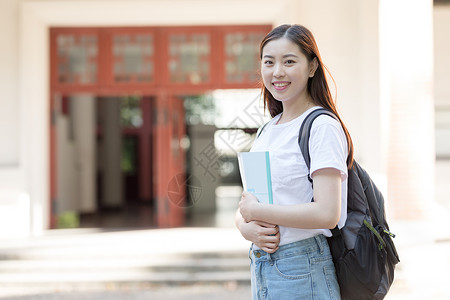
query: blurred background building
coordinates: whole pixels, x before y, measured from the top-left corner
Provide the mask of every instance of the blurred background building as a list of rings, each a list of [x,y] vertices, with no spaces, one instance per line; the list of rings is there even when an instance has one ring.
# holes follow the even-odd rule
[[[1,0],[0,5],[1,35],[0,84],[0,237],[33,236],[52,228],[83,227],[173,227],[208,223],[217,210],[217,195],[239,196],[240,181],[236,161],[236,152],[248,150],[257,128],[269,119],[263,112],[259,88],[259,41],[272,27],[285,23],[297,23],[309,27],[315,36],[324,61],[336,82],[337,103],[354,139],[357,160],[369,171],[386,193],[390,217],[399,220],[425,220],[431,217],[430,207],[436,203],[449,210],[450,142],[450,51],[450,1],[412,0],[320,0],[316,1],[298,0],[226,0],[94,0],[88,1],[52,0]]]

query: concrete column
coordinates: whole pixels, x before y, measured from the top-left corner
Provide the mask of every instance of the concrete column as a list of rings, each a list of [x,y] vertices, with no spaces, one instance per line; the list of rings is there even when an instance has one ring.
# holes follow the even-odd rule
[[[199,180],[201,187],[201,197],[196,196],[199,191],[192,190],[192,186],[195,190],[199,187],[196,183],[192,183],[189,192],[194,205],[190,208],[193,214],[210,214],[215,212],[216,208],[216,198],[215,191],[219,183],[219,176],[217,167],[212,159],[216,160],[218,155],[214,146],[214,134],[216,130],[216,127],[211,125],[199,125],[190,126],[189,135],[191,139],[190,157],[189,157],[191,168],[190,174],[197,180]]]
[[[379,47],[378,30],[379,24],[377,0],[344,0],[340,1],[328,0],[300,0],[295,2],[298,6],[297,18],[294,22],[304,25],[310,29],[314,35],[322,57],[323,62],[328,68],[335,81],[336,85],[329,79],[329,85],[342,118],[350,132],[355,148],[355,157],[375,178],[378,185],[385,181],[384,170],[381,163],[380,103],[379,96]]]
[[[102,191],[103,198],[102,205],[109,207],[118,207],[122,205],[124,197],[123,192],[123,181],[121,169],[122,145],[122,139],[120,121],[120,101],[116,98],[109,98],[107,99],[102,99],[101,106],[103,115],[102,130],[102,143],[101,158],[103,180]]]
[[[56,211],[58,215],[62,213],[77,211],[78,209],[78,203],[77,203],[79,194],[78,183],[79,177],[77,176],[75,142],[71,132],[73,123],[67,115],[57,112],[56,120],[57,128],[57,163],[56,161],[57,169],[57,188]]]
[[[432,85],[433,81],[433,43],[432,16],[433,0],[380,0],[379,10],[380,34],[380,71],[381,99],[383,107],[383,142],[385,146],[384,158],[387,163],[388,187],[388,199],[391,216],[400,220],[410,220],[425,219],[429,213],[430,202],[434,200],[434,165],[435,161],[434,140],[434,121]]]
[[[73,110],[74,126],[74,136],[76,143],[76,162],[78,174],[78,208],[81,213],[90,213],[96,211],[96,139],[95,116],[95,97],[87,95],[73,97],[74,101],[72,106]]]

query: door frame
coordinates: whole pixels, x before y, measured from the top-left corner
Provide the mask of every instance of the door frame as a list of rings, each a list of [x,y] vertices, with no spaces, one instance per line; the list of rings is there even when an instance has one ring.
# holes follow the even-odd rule
[[[63,96],[80,93],[87,93],[99,96],[114,96],[128,94],[133,94],[153,98],[155,104],[154,108],[152,129],[146,128],[153,136],[153,170],[149,172],[143,172],[141,180],[148,183],[151,177],[153,182],[152,188],[141,192],[147,196],[151,193],[156,197],[156,218],[158,227],[168,227],[181,226],[184,221],[184,216],[180,207],[173,206],[167,198],[167,188],[168,182],[175,172],[184,172],[173,165],[175,159],[171,154],[171,146],[174,133],[169,124],[165,123],[166,114],[170,116],[175,110],[184,113],[184,109],[176,105],[177,97],[184,95],[196,95],[204,93],[209,90],[218,89],[256,88],[260,86],[258,81],[245,81],[238,83],[228,83],[225,77],[225,63],[224,38],[226,33],[241,32],[257,32],[264,34],[271,30],[271,25],[215,26],[145,27],[68,27],[50,28],[50,100],[49,111],[50,117],[49,136],[50,200],[49,211],[50,227],[55,229],[56,225],[57,177],[57,166],[56,131],[54,119],[58,99]],[[155,54],[158,58],[155,62],[155,81],[151,83],[140,84],[135,82],[128,84],[117,84],[113,82],[111,54],[112,44],[112,34],[117,32],[133,34],[147,32],[153,34],[155,41]],[[211,38],[211,49],[209,58],[210,70],[210,76],[208,81],[200,84],[184,83],[171,83],[167,68],[169,60],[168,54],[169,48],[169,41],[168,36],[172,33],[181,33],[190,34],[199,32],[208,33]],[[98,38],[99,55],[97,55],[98,73],[98,80],[91,84],[62,84],[58,81],[57,46],[56,41],[58,34],[95,34]],[[161,165],[162,161],[167,162],[170,167],[166,168]],[[178,127],[179,139],[184,138],[180,134],[184,131]]]

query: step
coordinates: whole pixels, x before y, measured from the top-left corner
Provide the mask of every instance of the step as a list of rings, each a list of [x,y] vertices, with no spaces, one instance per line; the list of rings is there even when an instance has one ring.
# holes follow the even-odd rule
[[[195,231],[181,231],[177,234],[160,234],[163,232],[138,232],[73,236],[46,237],[39,239],[24,241],[22,245],[3,243],[0,247],[0,285],[12,287],[25,286],[39,286],[44,285],[48,287],[83,285],[150,284],[187,284],[201,282],[236,282],[248,284],[250,279],[248,252],[247,245],[240,244],[232,245],[234,236],[231,240],[216,242],[212,239],[208,230],[197,230]],[[204,242],[205,248],[201,245],[191,246],[188,242],[199,243],[199,234],[206,233]],[[160,243],[166,241],[173,241],[177,238],[175,243],[171,244]],[[158,246],[154,246],[155,241],[159,241]]]

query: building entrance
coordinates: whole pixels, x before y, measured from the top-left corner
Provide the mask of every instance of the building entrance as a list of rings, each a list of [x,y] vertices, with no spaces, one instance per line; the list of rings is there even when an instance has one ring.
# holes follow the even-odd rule
[[[151,97],[127,96],[96,97],[88,95],[74,95],[60,98],[58,108],[54,108],[55,130],[57,134],[55,148],[58,179],[56,181],[57,197],[54,201],[56,213],[56,227],[74,226],[87,227],[143,227],[156,226],[152,170],[155,166],[153,155],[158,144],[154,140],[154,123],[152,111],[155,100]],[[171,132],[174,139],[184,136],[184,112],[181,99],[175,99],[170,111],[171,115],[177,114],[173,119]],[[176,165],[171,167],[173,172],[177,171],[182,175],[184,162],[183,148],[173,150],[181,153],[172,153],[175,157],[182,158]]]
[[[189,201],[185,186],[177,193],[175,202],[168,195],[170,180],[176,178],[179,183],[186,175],[186,155],[183,141],[186,137],[185,110],[182,98],[191,95],[197,95],[215,89],[257,88],[259,62],[258,49],[261,38],[270,30],[270,26],[255,26],[150,27],[128,28],[51,28],[50,33],[51,73],[51,96],[50,103],[51,117],[50,136],[51,228],[57,228],[81,220],[81,226],[108,226],[103,216],[116,214],[124,219],[123,211],[132,210],[129,226],[152,226],[165,227],[182,226],[185,221],[184,201]]]

